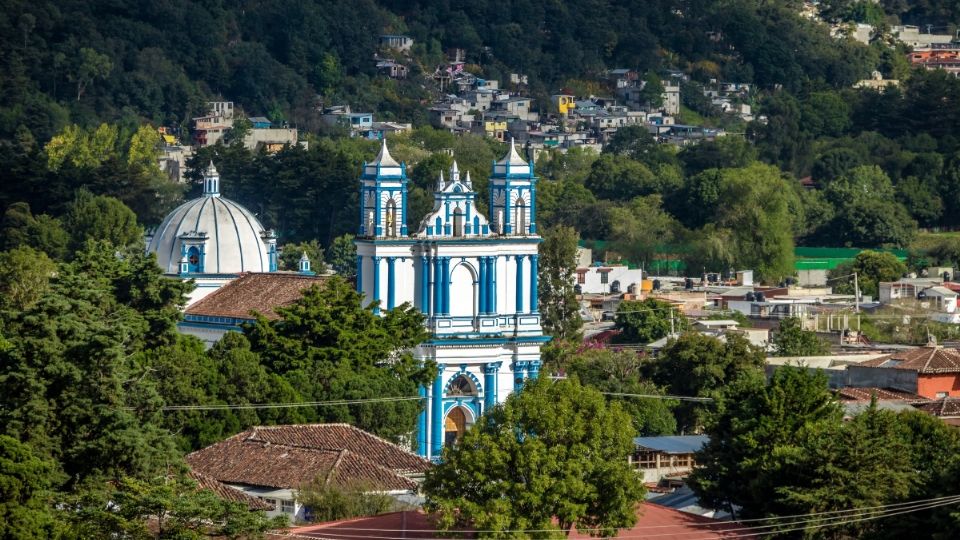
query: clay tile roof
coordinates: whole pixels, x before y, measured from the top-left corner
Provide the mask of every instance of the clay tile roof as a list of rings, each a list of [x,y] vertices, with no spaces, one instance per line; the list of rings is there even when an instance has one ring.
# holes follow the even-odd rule
[[[278,319],[275,308],[289,305],[301,297],[303,291],[314,285],[321,285],[326,278],[294,273],[245,273],[186,309],[186,315],[196,315],[252,319],[251,312],[257,311],[269,319]]]
[[[418,484],[406,475],[424,473],[429,467],[429,462],[399,447],[356,428],[343,424],[305,425],[257,427],[185,456],[187,463],[194,469],[223,483],[294,489],[317,480],[342,486],[359,484],[382,491],[415,491]]]
[[[938,417],[960,417],[960,398],[949,398],[949,397],[915,406],[919,409]]]
[[[232,488],[225,484],[207,475],[191,470],[188,474],[193,480],[197,482],[198,488],[202,490],[209,490],[222,499],[232,502],[236,502],[246,504],[251,511],[258,510],[271,511],[275,509],[274,505],[270,504],[259,498],[247,494],[237,489]]]
[[[880,401],[904,401],[912,403],[928,401],[928,398],[915,394],[891,388],[865,387],[845,387],[836,391],[838,398],[845,401],[871,401],[874,395]]]
[[[882,367],[915,371],[922,374],[951,373],[960,373],[960,350],[938,346],[924,346],[876,358],[859,363],[858,365],[868,367]]]

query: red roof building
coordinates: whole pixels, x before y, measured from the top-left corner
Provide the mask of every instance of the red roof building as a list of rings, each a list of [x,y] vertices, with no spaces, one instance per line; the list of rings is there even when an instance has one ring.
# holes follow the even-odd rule
[[[407,511],[319,524],[290,529],[291,536],[298,538],[313,538],[329,540],[355,540],[359,538],[394,538],[427,539],[450,538],[451,534],[437,531],[431,518],[420,511]],[[662,540],[718,540],[738,538],[748,530],[734,522],[724,522],[675,510],[650,503],[644,503],[637,507],[637,522],[632,528],[620,530],[618,535],[611,538],[643,538],[647,535]],[[584,539],[594,538],[585,532],[573,531],[567,539]],[[459,531],[456,537],[475,538],[469,531]]]
[[[947,397],[960,396],[960,350],[929,345],[895,353],[848,366],[847,371],[849,386],[862,387],[878,387],[898,390],[915,394],[930,399],[939,399]]]

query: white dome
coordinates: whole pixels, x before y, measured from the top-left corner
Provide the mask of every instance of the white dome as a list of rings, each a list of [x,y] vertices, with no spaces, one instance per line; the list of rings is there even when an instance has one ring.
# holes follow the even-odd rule
[[[235,202],[209,194],[185,203],[172,211],[155,231],[147,250],[156,253],[158,263],[166,273],[174,274],[179,273],[179,264],[184,255],[184,245],[202,245],[202,269],[198,273],[211,274],[233,274],[243,272],[270,272],[270,259],[267,241],[262,237],[267,233],[255,215]]]

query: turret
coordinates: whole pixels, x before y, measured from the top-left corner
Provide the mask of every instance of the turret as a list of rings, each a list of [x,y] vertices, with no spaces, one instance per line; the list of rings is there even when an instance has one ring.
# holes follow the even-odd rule
[[[536,189],[536,178],[533,164],[524,160],[518,153],[513,139],[511,139],[507,154],[499,160],[493,163],[489,185],[490,189],[490,201],[489,205],[492,228],[501,235],[536,235],[535,215]]]
[[[407,179],[405,163],[399,163],[390,155],[386,139],[384,139],[379,153],[373,162],[363,164],[360,193],[360,219],[358,234],[365,237],[394,237],[407,235]]]

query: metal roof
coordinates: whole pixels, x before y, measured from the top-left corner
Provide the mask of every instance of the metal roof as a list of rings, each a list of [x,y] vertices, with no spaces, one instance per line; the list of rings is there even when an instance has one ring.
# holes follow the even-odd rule
[[[690,454],[698,451],[708,442],[709,437],[705,435],[683,435],[681,436],[664,436],[638,437],[634,438],[634,444],[639,447],[662,452],[669,454]]]

